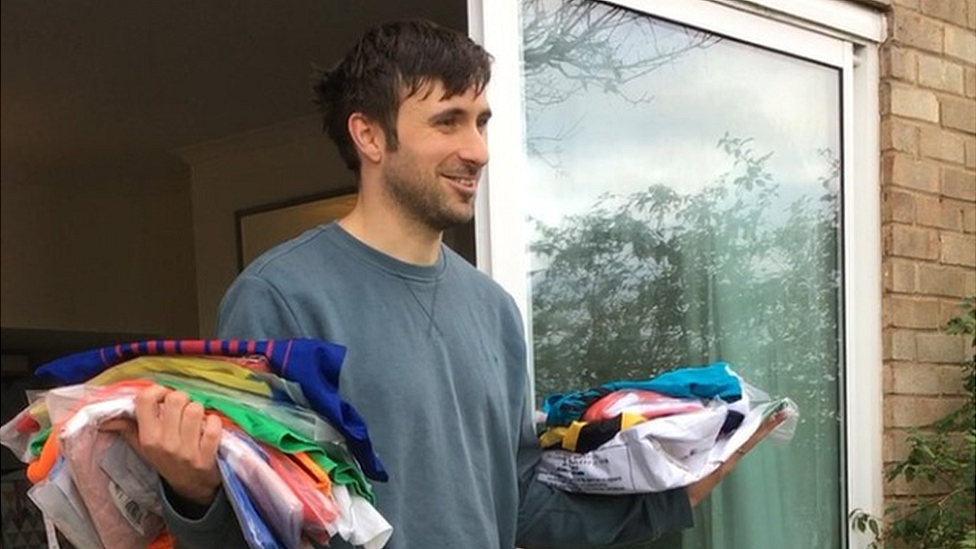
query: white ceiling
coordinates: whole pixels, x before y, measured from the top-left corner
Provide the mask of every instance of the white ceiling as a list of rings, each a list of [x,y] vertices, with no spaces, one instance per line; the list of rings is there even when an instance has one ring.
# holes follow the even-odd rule
[[[316,113],[310,86],[313,65],[331,66],[367,26],[390,18],[425,17],[464,31],[466,16],[465,0],[283,0],[170,0],[158,1],[106,0],[4,0],[0,5],[2,33],[2,85],[0,89],[3,180],[33,183],[116,182],[185,180],[185,167],[169,150]]]

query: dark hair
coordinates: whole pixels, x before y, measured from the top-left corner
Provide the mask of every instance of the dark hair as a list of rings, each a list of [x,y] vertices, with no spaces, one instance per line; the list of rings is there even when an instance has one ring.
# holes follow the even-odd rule
[[[432,81],[443,83],[446,99],[472,89],[482,93],[490,78],[491,56],[479,45],[463,34],[425,20],[411,20],[388,23],[369,29],[357,43],[332,70],[323,72],[314,88],[326,131],[335,143],[347,167],[358,172],[360,163],[357,151],[348,132],[347,123],[351,113],[360,112],[380,124],[386,134],[389,151],[397,148],[396,120],[402,97],[411,97]]]

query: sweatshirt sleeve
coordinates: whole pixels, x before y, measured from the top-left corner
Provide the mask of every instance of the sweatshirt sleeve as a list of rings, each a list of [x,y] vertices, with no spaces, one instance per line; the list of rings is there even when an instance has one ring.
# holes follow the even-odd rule
[[[248,549],[240,526],[223,490],[219,490],[216,497],[204,514],[196,519],[187,516],[176,509],[173,495],[164,486],[162,480],[160,484],[163,518],[168,530],[176,541],[175,549],[208,549],[219,547],[226,549]]]
[[[684,488],[662,492],[634,495],[604,495],[567,493],[545,484],[535,479],[535,468],[541,457],[541,449],[532,426],[530,398],[526,395],[518,456],[520,483],[520,504],[517,536],[518,546],[530,549],[546,547],[563,549],[607,546],[621,543],[652,539],[693,526],[692,508]]]
[[[284,339],[307,336],[301,328],[294,313],[288,305],[280,291],[263,278],[245,273],[238,277],[227,291],[220,305],[217,322],[217,337],[223,339],[251,339],[255,340]]]

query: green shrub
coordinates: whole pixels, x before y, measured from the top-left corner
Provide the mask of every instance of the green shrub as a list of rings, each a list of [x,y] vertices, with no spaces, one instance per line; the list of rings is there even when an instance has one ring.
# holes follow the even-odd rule
[[[935,422],[925,430],[913,429],[908,436],[909,452],[904,459],[892,464],[885,473],[888,482],[901,478],[910,483],[920,479],[947,488],[939,494],[913,496],[909,501],[888,507],[885,522],[859,509],[852,512],[850,518],[853,529],[861,532],[870,531],[875,538],[870,548],[908,547],[920,549],[976,549],[976,486],[976,363],[976,353],[971,360],[962,364],[965,374],[965,388],[968,399],[962,406]],[[946,331],[951,334],[971,334],[976,348],[976,297],[964,300],[965,312],[949,322]]]

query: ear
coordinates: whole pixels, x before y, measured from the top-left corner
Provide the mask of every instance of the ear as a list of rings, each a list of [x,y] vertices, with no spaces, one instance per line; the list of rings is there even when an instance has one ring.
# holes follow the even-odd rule
[[[347,124],[347,129],[355,146],[363,160],[377,163],[381,161],[385,150],[385,135],[381,127],[361,113],[356,112],[350,115]]]

